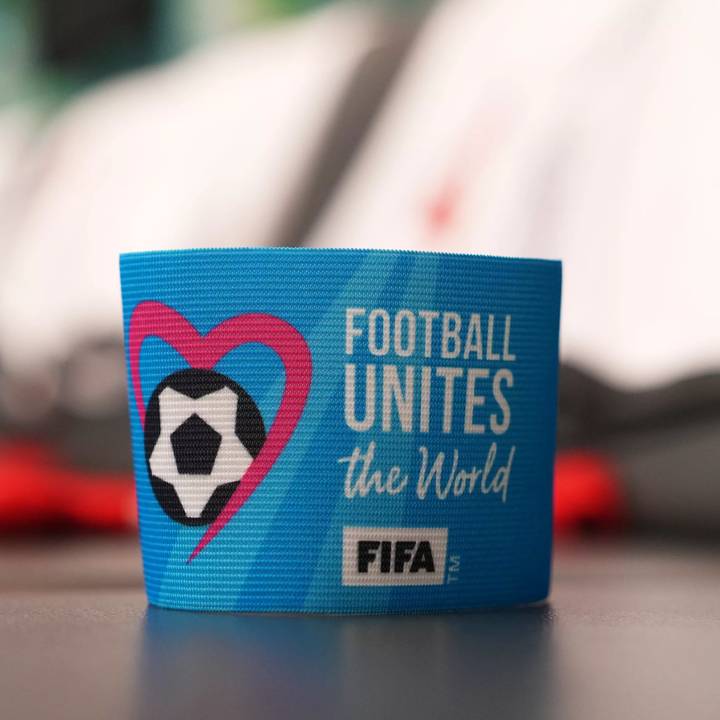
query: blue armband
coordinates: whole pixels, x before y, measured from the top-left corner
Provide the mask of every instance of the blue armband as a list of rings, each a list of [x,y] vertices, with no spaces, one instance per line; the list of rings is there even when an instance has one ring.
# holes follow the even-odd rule
[[[145,579],[149,602],[163,607],[208,610],[352,613],[404,613],[460,610],[534,602],[547,597],[551,563],[553,463],[555,442],[561,267],[560,262],[448,254],[351,250],[267,249],[218,249],[124,254],[120,259],[132,439]]]

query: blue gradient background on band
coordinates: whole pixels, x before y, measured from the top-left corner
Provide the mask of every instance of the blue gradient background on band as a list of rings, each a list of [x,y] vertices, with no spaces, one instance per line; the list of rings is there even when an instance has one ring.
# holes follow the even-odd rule
[[[143,434],[130,384],[130,410],[145,577],[150,602],[171,607],[220,609],[370,612],[467,608],[533,601],[546,597],[551,549],[552,470],[556,411],[557,347],[561,276],[560,263],[437,254],[259,249],[130,254],[121,258],[125,329],[138,302],[155,299],[177,309],[203,334],[229,317],[248,312],[275,314],[295,326],[307,340],[313,356],[313,379],[307,406],[288,446],[257,490],[211,544],[190,565],[186,561],[206,528],[188,528],[169,520],[156,501],[146,471]],[[452,434],[355,433],[344,422],[344,362],[420,364],[512,368],[515,386],[508,393],[513,416],[509,431],[498,439],[502,461],[509,446],[517,445],[507,503],[498,496],[469,495],[440,501],[430,496],[422,502],[414,494],[421,444],[433,453],[459,448],[462,466],[483,465],[493,434],[464,436],[462,393],[458,393]],[[512,314],[511,350],[518,358],[512,363],[439,359],[439,339],[433,358],[372,357],[360,337],[353,358],[345,356],[345,307],[400,309],[496,313],[496,348],[502,340],[502,317]],[[459,582],[438,586],[356,588],[341,585],[342,529],[344,525],[449,527],[448,555],[461,555]],[[259,344],[233,350],[216,366],[251,393],[269,429],[282,396],[284,378],[280,358]],[[404,494],[344,499],[344,469],[336,459],[376,440],[376,466],[385,469],[399,463],[412,477]],[[148,338],[142,347],[140,367],[145,399],[163,378],[188,364],[160,339]],[[438,392],[432,399],[431,430],[436,430],[442,414]]]

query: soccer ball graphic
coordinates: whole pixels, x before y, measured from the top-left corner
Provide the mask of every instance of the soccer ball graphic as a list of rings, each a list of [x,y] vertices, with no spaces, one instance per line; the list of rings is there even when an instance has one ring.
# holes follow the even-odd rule
[[[215,520],[241,481],[244,474],[261,449],[266,437],[262,417],[251,397],[233,380],[215,371],[202,369],[187,369],[170,375],[156,387],[147,406],[144,434],[146,459],[152,488],[161,507],[170,518],[182,524],[194,526],[208,524]]]

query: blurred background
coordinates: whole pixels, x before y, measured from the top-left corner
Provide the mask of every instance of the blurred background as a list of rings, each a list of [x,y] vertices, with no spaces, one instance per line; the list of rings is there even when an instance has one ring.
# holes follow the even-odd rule
[[[119,251],[200,246],[289,245],[405,248],[561,258],[565,265],[555,529],[563,535],[638,533],[683,537],[720,537],[720,102],[717,87],[719,5],[708,0],[544,0],[396,0],[353,2],[297,0],[0,0],[0,533],[7,537],[136,532],[129,445],[117,259]]]

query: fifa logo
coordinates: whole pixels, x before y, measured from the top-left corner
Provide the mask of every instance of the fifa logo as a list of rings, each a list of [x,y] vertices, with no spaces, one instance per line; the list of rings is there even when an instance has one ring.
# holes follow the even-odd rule
[[[448,532],[447,528],[383,528],[345,527],[343,534],[343,585],[354,586],[425,585],[438,585],[444,583]]]
[[[410,573],[426,572],[427,573],[435,573],[435,567],[431,545],[428,540],[412,541],[388,541],[358,540],[357,555],[358,559],[357,572],[361,574],[367,574],[371,565],[379,561],[380,573],[403,573],[408,569]]]

